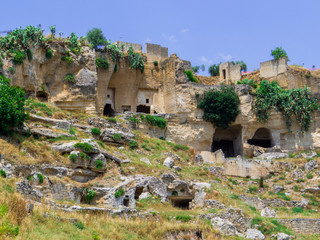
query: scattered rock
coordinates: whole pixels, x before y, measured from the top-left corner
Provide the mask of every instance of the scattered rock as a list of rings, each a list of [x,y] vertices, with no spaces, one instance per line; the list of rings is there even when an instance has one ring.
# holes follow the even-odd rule
[[[149,159],[147,158],[142,158],[139,160],[147,164],[148,165],[152,165]]]
[[[230,236],[234,236],[237,235],[237,230],[235,226],[230,222],[227,220],[223,219],[219,217],[215,217],[211,219],[211,223],[213,227],[221,231],[222,234]]]
[[[286,153],[272,152],[270,153],[264,153],[258,156],[258,158],[263,159],[270,160],[282,158],[287,158],[288,156],[288,154]]]
[[[317,153],[313,151],[312,151],[308,153],[301,153],[301,156],[304,158],[312,158],[318,155],[317,154]]]
[[[304,165],[306,171],[308,172],[318,168],[320,166],[318,165],[316,160],[312,160],[310,161]]]
[[[52,119],[52,118],[41,117],[36,115],[31,114],[30,116],[30,120],[35,121],[46,123],[52,125],[54,125],[59,128],[69,131],[70,129],[71,123],[65,120]]]
[[[174,165],[174,160],[170,157],[168,157],[164,160],[163,165],[169,168],[172,168]]]
[[[221,178],[225,176],[225,168],[223,167],[215,167],[209,166],[211,167],[208,167],[209,172],[213,174],[213,176],[214,174],[216,178]]]
[[[176,171],[181,171],[182,169],[178,166],[173,166],[173,169]]]
[[[304,176],[304,174],[302,170],[300,169],[296,169],[298,170],[294,170],[291,175],[294,181],[295,180],[302,179]]]
[[[64,133],[59,133],[55,132],[52,130],[44,128],[31,128],[30,131],[32,135],[43,136],[49,138],[54,138],[64,136],[69,137],[72,135]]]
[[[155,195],[161,198],[167,198],[168,195],[167,188],[163,181],[155,177],[151,177],[148,183],[148,186],[151,194]]]
[[[139,196],[139,200],[145,199],[151,197],[151,194],[148,192],[144,192]]]
[[[275,185],[273,186],[274,190],[275,193],[279,193],[283,191],[284,191],[284,187],[279,185]]]
[[[194,160],[195,164],[200,165],[202,165],[204,161],[202,155],[200,154],[198,154],[196,155]]]
[[[282,233],[278,233],[277,236],[277,240],[290,240],[290,236],[288,234]]]
[[[275,210],[272,209],[268,207],[264,208],[261,212],[261,216],[265,217],[269,217],[269,218],[271,217],[275,217],[276,215],[276,214]]]
[[[248,239],[263,240],[265,239],[265,236],[261,233],[262,232],[256,229],[248,229],[246,232],[246,238]]]

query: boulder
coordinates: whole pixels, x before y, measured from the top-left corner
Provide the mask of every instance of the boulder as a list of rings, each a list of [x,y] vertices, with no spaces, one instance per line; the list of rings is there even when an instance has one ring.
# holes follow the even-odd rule
[[[202,165],[204,161],[202,155],[200,154],[196,154],[195,159],[194,160],[195,164],[200,165]]]
[[[107,128],[102,131],[101,137],[104,142],[112,142],[119,143],[124,144],[122,143],[128,142],[133,139],[135,135],[134,134],[130,132],[126,132],[119,130],[118,130],[114,128]],[[119,135],[120,137],[120,139],[116,139],[114,138],[115,134]]]
[[[312,158],[318,155],[317,154],[317,153],[313,151],[312,151],[308,153],[301,153],[301,156],[304,158]]]
[[[169,168],[172,168],[174,165],[174,160],[170,157],[168,157],[164,160],[163,165]]]
[[[214,175],[217,178],[221,178],[225,176],[225,168],[223,167],[214,167],[210,166],[208,169],[210,173]]]
[[[215,217],[211,219],[211,223],[213,227],[221,231],[222,234],[230,236],[234,236],[238,233],[236,228],[232,223],[227,220],[223,219],[219,217]]]
[[[276,215],[276,214],[275,210],[272,209],[268,207],[265,207],[261,212],[261,216],[266,217],[270,217],[268,218],[275,217]]]
[[[150,193],[164,199],[167,198],[168,195],[167,188],[163,181],[155,177],[151,177],[149,180],[148,185]]]
[[[283,191],[284,191],[284,187],[279,185],[275,185],[273,186],[274,190],[275,193],[279,193]]]
[[[107,169],[106,168],[107,161],[104,155],[100,153],[96,154],[94,154],[91,156],[91,160],[89,168],[93,171],[98,172],[103,172]],[[98,165],[102,163],[102,166]]]
[[[75,149],[74,144],[75,146],[76,142],[67,142],[69,143],[64,143],[54,144],[52,145],[52,149],[60,152],[61,153],[68,153],[74,151]]]
[[[145,199],[151,197],[151,194],[148,192],[144,192],[139,196],[139,200]]]
[[[248,229],[246,232],[246,238],[248,239],[263,240],[265,239],[265,236],[261,233],[262,232],[256,229]]]
[[[269,153],[264,153],[258,156],[257,158],[262,159],[270,160],[282,158],[287,158],[289,155],[286,153],[275,152],[271,152]]]
[[[149,159],[147,158],[141,158],[140,161],[146,163],[148,165],[152,165]]]
[[[173,169],[176,171],[181,171],[182,169],[178,166],[173,166]]]
[[[44,128],[33,128],[31,129],[30,130],[31,134],[34,135],[39,136],[43,136],[49,138],[54,138],[64,136],[69,137],[72,135],[64,133],[59,133],[55,132],[52,130]]]
[[[277,236],[277,240],[290,240],[290,235],[283,233],[278,233]]]
[[[306,171],[308,172],[318,168],[319,166],[316,160],[312,160],[310,161],[304,165]]]
[[[62,129],[69,131],[70,129],[71,123],[65,120],[52,119],[52,118],[41,117],[36,115],[31,114],[30,116],[30,120],[40,122],[46,123],[52,125],[54,125],[59,128]]]

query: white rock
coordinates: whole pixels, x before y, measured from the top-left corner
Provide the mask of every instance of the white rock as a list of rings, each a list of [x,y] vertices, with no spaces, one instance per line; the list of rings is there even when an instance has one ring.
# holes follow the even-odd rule
[[[164,160],[163,165],[169,168],[172,168],[174,165],[174,160],[170,157],[168,157]]]
[[[265,237],[259,230],[255,229],[248,229],[246,232],[246,238],[249,239],[260,240],[264,240],[265,238]]]
[[[237,235],[238,233],[236,228],[232,223],[227,220],[225,220],[219,217],[215,217],[211,219],[212,226],[217,229],[221,231],[221,233],[226,235],[233,236]]]
[[[149,159],[147,158],[142,158],[139,160],[149,165],[152,165]]]
[[[275,217],[276,215],[276,214],[275,210],[272,209],[268,207],[265,207],[261,212],[261,216],[266,217]]]
[[[288,234],[282,233],[278,233],[277,238],[279,240],[290,240],[290,236]]]
[[[151,195],[149,192],[144,192],[139,196],[139,200],[145,199],[152,196]]]

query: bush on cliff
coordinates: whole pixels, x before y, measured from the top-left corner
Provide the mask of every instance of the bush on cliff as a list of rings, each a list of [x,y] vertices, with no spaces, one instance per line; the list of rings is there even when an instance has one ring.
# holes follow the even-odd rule
[[[92,46],[93,48],[97,48],[99,46],[105,46],[107,43],[107,41],[104,35],[103,34],[102,30],[98,28],[94,28],[90,30],[89,30],[87,34],[87,38],[89,42]]]
[[[14,86],[10,86],[10,79],[4,77],[4,76],[0,75],[0,133],[8,133],[9,129],[15,127],[21,126],[27,117],[24,107],[25,105],[25,92],[20,87]]]
[[[228,128],[229,124],[235,120],[240,111],[239,109],[240,101],[238,94],[235,92],[234,88],[226,86],[221,86],[221,90],[211,89],[207,91],[201,96],[199,96],[198,101],[198,108],[204,109],[203,119],[212,123],[216,126],[224,129]]]

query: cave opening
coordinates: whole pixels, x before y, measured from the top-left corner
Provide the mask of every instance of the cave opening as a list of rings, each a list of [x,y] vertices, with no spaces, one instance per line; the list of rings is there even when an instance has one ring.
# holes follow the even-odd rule
[[[103,111],[103,115],[106,116],[113,117],[115,114],[114,110],[112,108],[111,104],[105,104],[104,110]]]
[[[142,105],[138,105],[137,108],[136,112],[138,112],[150,114],[150,106]]]
[[[190,209],[190,203],[192,202],[192,198],[171,198],[170,200],[172,205],[175,207],[180,208],[185,210]]]
[[[211,147],[211,151],[214,152],[220,149],[222,150],[226,158],[227,157],[235,157],[239,155],[242,155],[243,150],[241,132],[242,132],[242,128],[240,125],[236,125],[228,128],[229,129],[217,128],[214,134]]]
[[[274,144],[273,143],[272,136],[270,130],[266,128],[260,128],[258,129],[257,129],[254,135],[251,139],[248,140],[248,144],[257,146],[265,148],[269,148],[273,147]]]
[[[129,197],[127,196],[126,195],[123,201],[123,205],[127,207],[129,206]]]
[[[136,187],[135,193],[135,197],[133,197],[137,200],[138,200],[140,195],[143,193],[143,189],[145,188],[142,187]]]

